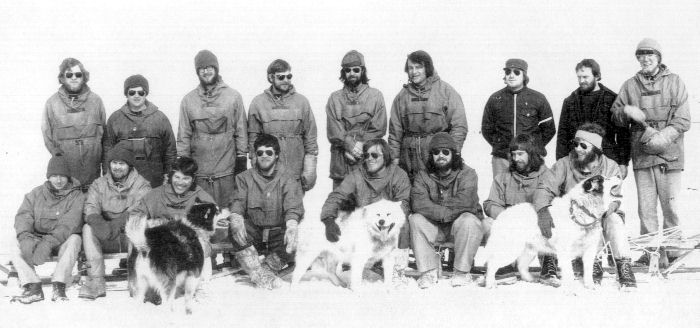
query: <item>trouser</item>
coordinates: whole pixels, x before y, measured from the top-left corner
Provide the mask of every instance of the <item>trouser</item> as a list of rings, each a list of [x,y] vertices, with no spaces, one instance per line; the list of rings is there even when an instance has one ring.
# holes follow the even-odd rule
[[[342,183],[343,179],[334,179],[336,178],[332,179],[333,181],[333,190],[334,190]]]
[[[90,277],[105,277],[105,265],[103,253],[118,253],[127,252],[128,248],[128,239],[124,233],[120,233],[119,237],[113,240],[100,241],[94,234],[92,227],[86,223],[83,227],[83,246],[88,265],[87,272]]]
[[[614,258],[627,258],[631,257],[631,253],[628,238],[628,234],[626,230],[624,222],[621,216],[617,213],[613,213],[607,217],[602,221],[603,233],[606,241],[610,242],[611,249]]]
[[[56,265],[55,270],[52,276],[52,282],[61,282],[69,285],[72,281],[72,271],[78,258],[81,247],[81,235],[71,234],[65,242],[58,247],[52,250],[52,255],[57,253],[59,258]],[[21,286],[30,283],[41,283],[40,277],[36,273],[33,265],[28,264],[20,255],[14,255],[12,261],[13,265],[17,271]]]
[[[637,188],[638,202],[638,212],[640,220],[640,233],[645,234],[658,231],[659,227],[657,211],[657,205],[660,200],[663,217],[663,229],[677,226],[679,222],[678,209],[679,211],[678,200],[681,189],[681,170],[664,170],[661,165],[656,165],[648,168],[634,170],[634,174]]]
[[[467,212],[462,214],[454,221],[450,223],[439,223],[429,219],[420,214],[413,214],[409,216],[410,234],[418,271],[422,273],[431,270],[436,269],[440,264],[440,259],[436,256],[434,247],[438,244],[453,240],[455,256],[454,268],[463,272],[469,272],[472,267],[475,255],[482,242],[482,238],[484,235],[484,230],[482,226],[482,221],[472,214]]]
[[[509,160],[502,158],[494,156],[492,156],[492,169],[493,177],[495,177],[499,174],[505,172],[509,172],[510,168],[510,164]]]
[[[281,267],[294,260],[294,254],[288,254],[286,251],[286,246],[284,242],[284,237],[286,230],[286,226],[260,226],[256,225],[249,220],[245,220],[245,226],[247,235],[246,244],[242,245],[238,243],[231,237],[231,241],[235,252],[238,252],[252,245],[259,253],[270,255],[274,254],[279,258]],[[232,236],[234,235],[233,230],[228,234]]]
[[[197,175],[196,180],[197,185],[213,197],[217,205],[221,207],[228,207],[232,199],[233,193],[235,186],[235,175],[231,174],[217,178],[213,178]]]

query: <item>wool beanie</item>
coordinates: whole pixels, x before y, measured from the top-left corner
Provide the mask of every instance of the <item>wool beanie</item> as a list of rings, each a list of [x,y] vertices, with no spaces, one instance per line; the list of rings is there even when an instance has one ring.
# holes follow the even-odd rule
[[[636,56],[644,54],[653,53],[658,55],[659,59],[659,63],[661,63],[662,53],[662,49],[660,45],[656,40],[649,38],[645,38],[639,42],[635,54]]]
[[[219,66],[217,57],[209,50],[200,50],[195,57],[195,70],[196,70],[210,66],[216,67],[214,68],[219,72]]]
[[[450,134],[446,132],[439,132],[433,136],[429,144],[429,150],[433,151],[432,150],[441,148],[445,148],[450,149],[456,151],[456,144]]]
[[[122,161],[126,163],[131,167],[133,167],[135,160],[134,154],[133,154],[132,150],[128,147],[126,143],[130,141],[122,141],[114,145],[107,153],[107,164],[114,160],[118,160]]]
[[[56,175],[60,175],[65,176],[71,178],[70,172],[70,168],[64,156],[54,156],[49,160],[48,164],[46,177],[47,179],[51,176]]]
[[[124,95],[126,96],[129,89],[141,86],[147,95],[149,94],[149,86],[148,82],[146,78],[139,74],[130,76],[125,80],[124,85]]]
[[[507,59],[504,69],[512,68],[519,69],[524,72],[527,72],[528,66],[527,62],[525,60],[516,58]]]
[[[355,50],[352,50],[347,53],[344,56],[341,62],[341,67],[345,68],[350,67],[361,66],[365,66],[364,56],[359,52]]]

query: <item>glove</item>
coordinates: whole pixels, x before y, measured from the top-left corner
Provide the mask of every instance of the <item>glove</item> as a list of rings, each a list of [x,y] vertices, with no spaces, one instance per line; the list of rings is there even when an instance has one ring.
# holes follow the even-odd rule
[[[326,238],[329,242],[336,242],[338,241],[341,234],[340,228],[339,227],[335,221],[335,218],[331,217],[322,220],[325,226],[325,230]]]
[[[620,177],[623,181],[625,179],[628,174],[628,169],[627,165],[619,165],[620,172]]]
[[[231,237],[239,246],[243,246],[247,244],[247,236],[244,219],[240,214],[232,213],[230,217],[230,225]]]
[[[110,229],[108,237],[109,240],[113,240],[118,238],[119,236],[124,230],[128,216],[128,211],[124,211],[119,217],[109,221],[108,222]]]
[[[237,156],[235,162],[234,171],[234,175],[238,175],[239,173],[244,172],[247,168],[247,160],[246,156]]]
[[[399,164],[399,160],[398,158],[394,158],[393,160],[392,158],[392,164],[398,166]]]
[[[20,253],[23,259],[28,263],[32,263],[32,257],[34,253],[35,249],[37,245],[41,240],[40,238],[28,232],[23,232],[18,238]]]
[[[296,248],[297,242],[298,225],[298,221],[294,220],[286,220],[286,229],[284,237],[284,242],[286,246],[286,251],[288,254],[292,254]]]
[[[604,216],[605,217],[607,218],[608,217],[614,213],[619,209],[621,202],[618,200],[616,201],[611,202]]]
[[[675,128],[669,126],[659,131],[651,127],[647,127],[640,138],[641,148],[644,152],[652,155],[661,154],[667,151],[672,142],[680,135]]]
[[[103,241],[108,240],[111,233],[111,228],[109,223],[105,220],[101,214],[94,213],[87,216],[85,220],[90,227],[93,229],[93,234],[98,240]]]
[[[356,141],[356,142],[352,150],[352,155],[356,158],[362,158],[363,153],[363,149],[364,143],[360,141]]]
[[[353,163],[354,165],[357,161],[357,159],[349,152],[345,151],[344,154],[344,156],[347,162],[352,165]]]
[[[303,169],[301,178],[302,186],[303,190],[306,191],[310,190],[314,187],[316,180],[316,176],[317,156],[310,154],[305,154],[304,157]]]
[[[624,113],[626,114],[628,118],[640,124],[644,124],[645,120],[646,120],[646,116],[642,110],[638,107],[629,105],[625,105],[623,109]]]
[[[42,240],[42,241],[38,243],[36,247],[32,256],[32,262],[36,265],[42,265],[51,258],[51,252],[52,248],[50,243],[46,240]]]
[[[542,235],[546,238],[551,238],[552,234],[552,229],[554,226],[553,219],[549,211],[549,207],[544,207],[537,212],[538,220],[538,225],[540,229]]]

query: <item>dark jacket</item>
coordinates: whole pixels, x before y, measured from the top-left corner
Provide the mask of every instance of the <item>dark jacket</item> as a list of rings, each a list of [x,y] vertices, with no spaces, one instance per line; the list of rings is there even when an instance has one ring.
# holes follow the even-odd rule
[[[429,173],[424,170],[419,172],[414,179],[413,186],[411,190],[411,204],[413,212],[420,214],[433,221],[446,223],[454,221],[462,214],[466,212],[473,214],[483,220],[483,212],[479,203],[478,195],[477,191],[478,187],[478,178],[475,170],[468,166],[463,164],[462,168],[452,172],[446,177],[439,177],[433,173]]]

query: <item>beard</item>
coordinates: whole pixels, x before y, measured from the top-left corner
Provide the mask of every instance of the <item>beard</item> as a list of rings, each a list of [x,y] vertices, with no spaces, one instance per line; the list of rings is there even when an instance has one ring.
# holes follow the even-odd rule
[[[352,89],[353,89],[360,85],[361,84],[361,80],[362,79],[358,78],[354,80],[346,79],[344,81],[344,85]]]
[[[74,90],[73,87],[67,82],[62,82],[62,84],[66,91],[71,94],[78,94],[82,91],[83,87],[85,84],[85,82],[83,80]]]
[[[593,81],[590,85],[584,86],[585,85],[580,85],[580,89],[579,87],[581,93],[585,94],[589,93],[593,91],[597,85],[597,81]]]
[[[207,87],[215,85],[217,82],[218,84],[219,77],[218,72],[215,72],[212,76],[210,81],[208,81],[206,80],[201,77],[199,77],[200,82],[202,86]]]
[[[526,175],[533,171],[532,170],[530,163],[524,163],[511,160],[510,168],[512,172],[513,171],[516,172],[522,175]]]
[[[580,157],[574,148],[570,153],[571,154],[574,167],[578,170],[581,171],[586,169],[587,165],[597,160],[598,156],[597,154],[592,151],[587,153],[583,158],[580,158]]]

